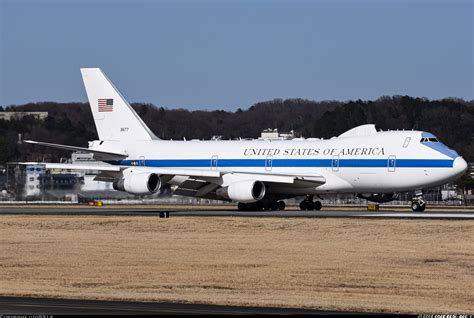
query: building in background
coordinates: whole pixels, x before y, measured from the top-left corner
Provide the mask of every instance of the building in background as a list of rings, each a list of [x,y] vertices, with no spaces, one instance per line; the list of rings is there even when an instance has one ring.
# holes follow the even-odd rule
[[[269,128],[264,130],[261,132],[261,136],[257,139],[260,140],[290,140],[295,138],[295,134],[293,130],[287,133],[279,133],[277,128],[273,130]]]
[[[43,188],[43,179],[45,175],[46,171],[43,165],[27,165],[25,168],[25,177],[24,194],[26,198],[38,198],[41,196]]]
[[[45,120],[48,116],[48,112],[7,112],[3,111],[5,112],[0,112],[0,120],[6,120],[8,121],[13,119],[18,120],[16,119],[21,119],[27,116],[31,116],[38,120]]]

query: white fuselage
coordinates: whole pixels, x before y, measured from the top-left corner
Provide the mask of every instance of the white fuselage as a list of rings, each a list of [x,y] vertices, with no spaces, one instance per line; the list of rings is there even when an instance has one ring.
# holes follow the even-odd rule
[[[284,185],[272,187],[271,192],[291,195],[337,193],[384,193],[416,190],[443,184],[457,178],[465,171],[466,163],[461,157],[441,143],[421,143],[422,136],[431,134],[418,131],[387,131],[364,136],[341,137],[325,140],[316,139],[290,140],[176,141],[155,140],[151,141],[137,141],[120,145],[130,156],[125,160],[114,162],[121,165],[215,170],[227,173],[252,173],[278,175],[313,176],[323,176],[327,182],[309,189],[301,189]],[[116,149],[120,146],[111,140],[101,148],[110,146]]]

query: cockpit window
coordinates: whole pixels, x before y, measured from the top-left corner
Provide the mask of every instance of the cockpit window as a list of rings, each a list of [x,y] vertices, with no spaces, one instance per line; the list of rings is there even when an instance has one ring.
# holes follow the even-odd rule
[[[437,138],[424,138],[426,137],[422,138],[420,142],[422,143],[429,142],[439,142]]]

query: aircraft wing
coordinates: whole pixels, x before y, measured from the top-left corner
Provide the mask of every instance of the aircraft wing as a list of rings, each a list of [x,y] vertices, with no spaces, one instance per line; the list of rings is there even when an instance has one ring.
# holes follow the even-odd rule
[[[127,169],[152,173],[155,173],[161,176],[168,176],[167,181],[174,176],[186,176],[190,179],[179,185],[173,194],[188,196],[222,200],[222,198],[216,196],[216,190],[222,186],[218,180],[227,179],[231,182],[234,180],[256,180],[268,183],[286,184],[291,187],[315,187],[324,184],[327,180],[321,175],[310,175],[304,176],[300,175],[280,174],[271,174],[244,172],[238,172],[224,173],[214,170],[169,168],[138,166],[125,166],[105,164],[74,164],[52,163],[28,162],[22,162],[21,165],[42,165],[47,169],[52,169],[88,171],[97,171],[98,173],[95,180],[110,182],[122,177],[122,172]]]
[[[172,176],[177,175],[181,175],[193,177],[201,177],[216,178],[220,176],[220,172],[213,170],[185,169],[151,167],[133,166],[125,166],[105,164],[70,164],[54,163],[32,162],[22,162],[21,165],[43,165],[47,169],[76,170],[83,170],[105,172],[121,172],[126,169],[131,169],[146,172],[155,173],[159,175],[168,175]]]
[[[155,173],[159,175],[167,175],[172,176],[179,175],[200,178],[217,178],[221,176],[221,172],[216,170],[172,168],[164,167],[125,166],[105,164],[74,164],[54,163],[32,162],[23,162],[19,164],[28,165],[35,164],[43,165],[47,169],[78,170],[83,170],[105,172],[121,172],[126,169],[131,169],[146,172]],[[270,174],[243,172],[229,173],[233,177],[243,180],[244,179],[251,179],[271,183],[280,183],[293,184],[301,186],[305,185],[310,186],[315,186],[323,184],[326,182],[325,178],[320,175],[311,175],[307,176],[283,174]]]

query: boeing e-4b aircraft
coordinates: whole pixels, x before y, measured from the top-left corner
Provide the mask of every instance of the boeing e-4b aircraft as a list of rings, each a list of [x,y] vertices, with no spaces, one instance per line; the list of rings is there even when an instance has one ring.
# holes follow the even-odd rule
[[[99,171],[94,180],[113,182],[114,189],[140,195],[157,193],[165,184],[177,186],[173,194],[238,202],[239,210],[285,209],[284,199],[299,196],[307,197],[299,204],[302,210],[321,209],[321,203],[312,199],[327,194],[351,193],[375,202],[386,202],[395,199],[399,192],[415,191],[415,196],[412,200],[412,211],[423,211],[426,205],[422,197],[422,189],[443,184],[456,179],[466,171],[467,165],[463,158],[443,144],[431,133],[420,131],[376,131],[375,125],[363,125],[352,129],[335,138],[327,140],[277,140],[181,141],[161,140],[150,130],[101,70],[97,68],[83,68],[81,72],[99,139],[91,142],[87,148],[26,140],[23,142],[76,151],[86,151],[92,153],[94,158],[105,163],[93,166],[68,164],[44,163],[46,168]]]

